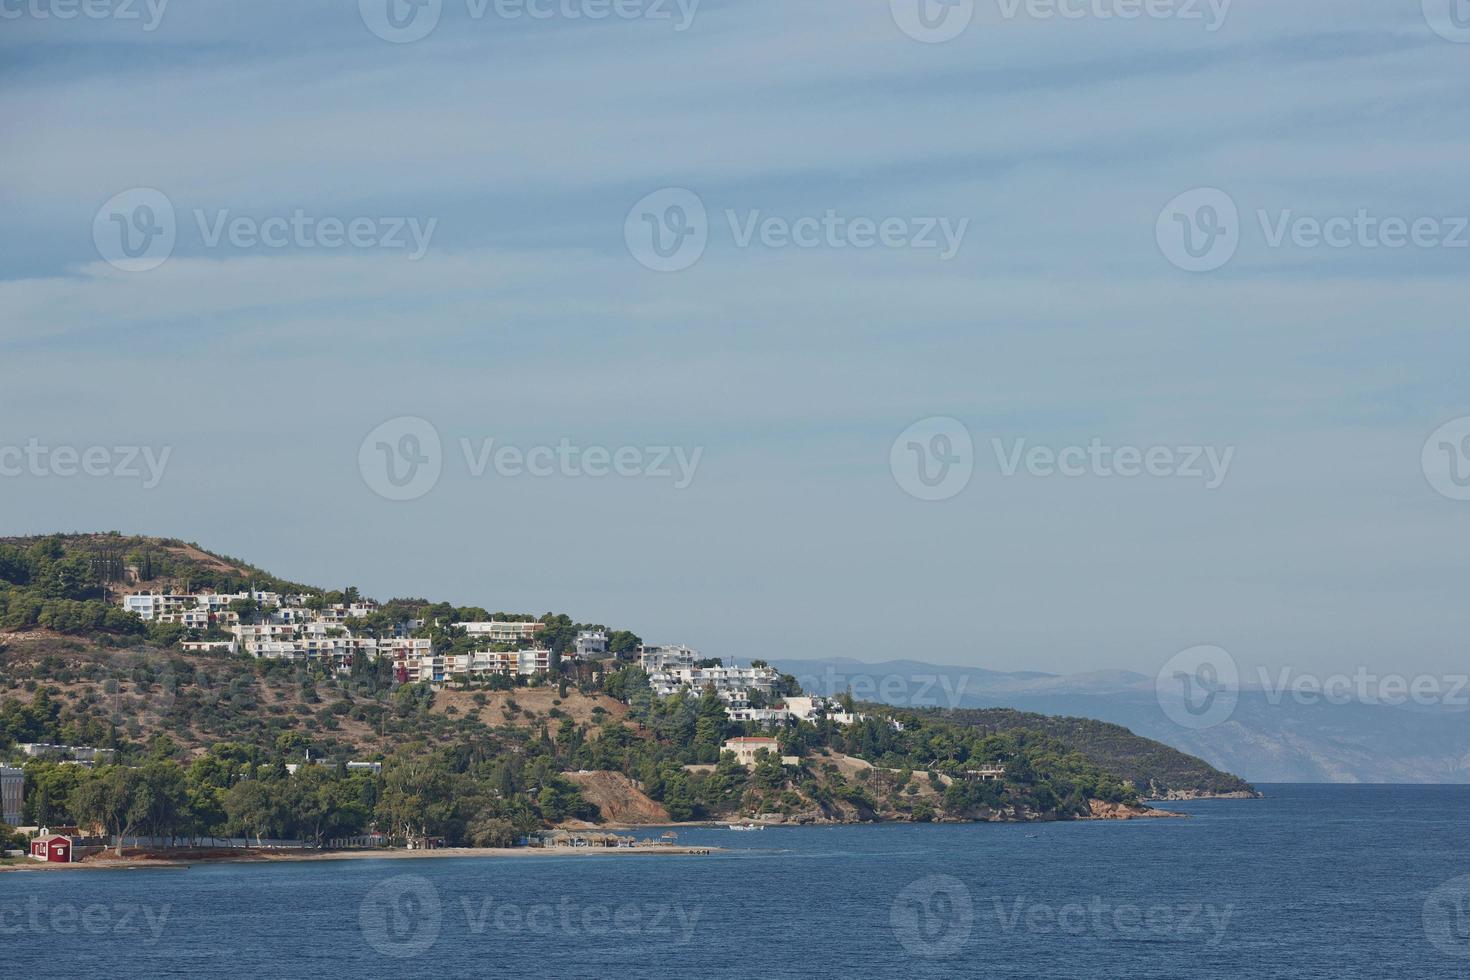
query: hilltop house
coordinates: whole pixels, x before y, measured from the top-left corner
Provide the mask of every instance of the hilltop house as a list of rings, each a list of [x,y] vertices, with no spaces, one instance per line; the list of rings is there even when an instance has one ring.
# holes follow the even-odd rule
[[[756,765],[758,753],[763,751],[775,756],[779,751],[779,745],[776,739],[771,737],[761,737],[743,736],[726,740],[723,744],[722,751],[734,753],[737,762],[748,767]]]
[[[584,661],[603,658],[608,654],[608,638],[606,633],[600,630],[579,632],[575,641],[573,655],[574,659]]]

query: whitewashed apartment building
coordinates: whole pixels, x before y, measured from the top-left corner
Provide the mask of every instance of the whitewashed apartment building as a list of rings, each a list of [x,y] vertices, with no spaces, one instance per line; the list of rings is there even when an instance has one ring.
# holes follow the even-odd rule
[[[538,622],[492,621],[478,622],[459,622],[451,625],[464,629],[469,636],[486,640],[496,643],[512,643],[534,639],[537,633],[545,628],[545,624]]]

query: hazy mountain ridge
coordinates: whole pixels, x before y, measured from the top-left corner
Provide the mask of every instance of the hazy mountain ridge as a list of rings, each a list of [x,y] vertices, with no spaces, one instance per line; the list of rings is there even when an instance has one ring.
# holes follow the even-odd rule
[[[1364,703],[1303,703],[1289,695],[1244,689],[1228,721],[1199,731],[1180,726],[1167,716],[1156,698],[1153,677],[1120,669],[1065,675],[945,666],[910,660],[864,663],[846,658],[810,660],[780,659],[776,664],[823,694],[853,686],[862,697],[913,707],[962,708],[1003,707],[1045,715],[1092,718],[1117,724],[1255,782],[1319,782],[1470,783],[1470,711],[1441,707],[1409,707]]]

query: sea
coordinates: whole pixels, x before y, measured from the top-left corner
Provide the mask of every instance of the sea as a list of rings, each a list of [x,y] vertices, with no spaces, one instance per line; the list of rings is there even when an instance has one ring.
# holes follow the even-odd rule
[[[682,978],[934,977],[1402,980],[1470,976],[1470,786],[1264,785],[1265,799],[1168,803],[1189,818],[1020,825],[871,825],[771,828],[747,833],[718,828],[678,828],[678,843],[729,849],[703,856],[613,854],[196,865],[188,869],[0,873],[0,974],[7,978],[376,978],[431,977]]]

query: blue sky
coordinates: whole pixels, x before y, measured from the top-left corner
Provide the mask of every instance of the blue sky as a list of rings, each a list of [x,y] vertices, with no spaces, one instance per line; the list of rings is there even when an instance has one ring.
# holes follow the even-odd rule
[[[1449,239],[1465,214],[1470,46],[1434,32],[1419,0],[1235,0],[1217,31],[1183,18],[1049,19],[978,0],[968,29],[944,44],[906,36],[887,0],[701,2],[685,31],[658,19],[475,18],[453,0],[423,40],[391,44],[370,32],[357,3],[173,1],[151,32],[132,20],[0,20],[0,204],[8,218],[0,254],[1,445],[168,447],[161,481],[28,473],[0,478],[7,532],[111,528],[184,537],[306,581],[540,612],[553,608],[725,656],[908,658],[1009,669],[1156,668],[1179,649],[1214,642],[1246,665],[1448,671],[1463,664],[1466,503],[1435,491],[1420,454],[1437,426],[1470,413],[1464,366],[1468,248],[1270,245],[1271,222],[1357,215],[1433,220]],[[459,443],[685,448],[702,454],[687,488],[659,477],[473,476]],[[1113,447],[1234,447],[1225,480],[1004,474],[991,442],[1062,448],[1098,440]],[[968,221],[960,249],[741,246],[728,219],[821,217]],[[265,220],[299,211],[314,219],[435,222],[427,250],[209,244],[194,215]],[[624,238],[630,208],[664,187],[693,190],[707,212],[708,247],[688,269],[660,273],[639,265]],[[1239,209],[1239,248],[1223,267],[1202,274],[1172,265],[1155,227],[1170,200],[1195,188],[1221,188]],[[889,466],[898,434],[930,416],[960,419],[974,440],[974,476],[948,500],[916,500]],[[107,263],[92,234],[99,208],[133,187],[162,191],[176,212],[177,244],[157,268],[129,272]],[[429,420],[442,441],[441,477],[423,497],[399,502],[375,494],[358,453],[378,425],[405,415]]]

